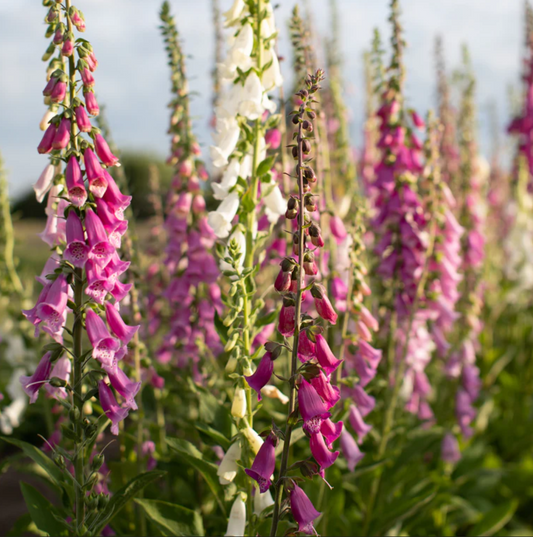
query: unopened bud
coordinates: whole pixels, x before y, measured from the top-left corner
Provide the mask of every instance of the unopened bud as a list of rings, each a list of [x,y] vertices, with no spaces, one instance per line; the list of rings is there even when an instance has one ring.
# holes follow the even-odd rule
[[[293,219],[297,217],[299,209],[299,201],[298,199],[294,197],[290,197],[288,200],[287,205],[287,209],[285,215],[286,219]]]
[[[310,212],[312,212],[316,211],[317,207],[315,200],[315,197],[311,194],[306,194],[304,198],[304,202],[306,210]]]
[[[305,139],[303,140],[302,141],[302,149],[304,154],[306,154],[310,153],[311,149],[311,144],[309,140]]]

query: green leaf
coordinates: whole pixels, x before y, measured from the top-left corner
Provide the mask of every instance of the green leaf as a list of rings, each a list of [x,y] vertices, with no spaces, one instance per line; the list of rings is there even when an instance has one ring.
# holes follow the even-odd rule
[[[62,523],[54,517],[54,514],[60,517],[60,512],[36,489],[27,483],[21,482],[21,490],[27,507],[33,521],[38,529],[52,536],[57,536],[68,535],[68,529],[67,525]]]
[[[511,499],[498,505],[485,514],[481,520],[469,531],[468,536],[490,536],[500,531],[511,519],[518,506],[518,501],[515,499]]]
[[[231,441],[225,437],[222,433],[215,429],[205,424],[201,423],[196,423],[195,426],[200,432],[208,436],[217,443],[215,444],[221,446],[225,451],[231,446]]]
[[[224,494],[217,475],[217,466],[209,461],[205,460],[201,452],[192,444],[184,439],[172,438],[167,438],[167,443],[169,447],[178,453],[180,457],[198,471],[203,476],[214,495],[224,515],[227,516],[223,500]]]
[[[164,536],[204,536],[204,530],[201,516],[195,511],[186,508],[179,505],[157,500],[136,499],[135,502],[142,507],[149,519],[154,523]]]
[[[18,447],[29,457],[36,463],[43,468],[53,482],[60,487],[66,485],[64,481],[64,474],[52,460],[39,449],[31,444],[14,438],[0,437],[1,439]]]
[[[48,534],[38,528],[33,521],[32,517],[29,513],[25,513],[15,522],[11,529],[6,535],[8,537],[18,537],[29,533],[33,535],[43,536],[46,537]]]
[[[214,323],[215,329],[221,340],[222,344],[226,345],[228,338],[228,334],[227,336],[228,331],[227,327],[224,325],[222,320],[215,309]]]
[[[274,322],[276,320],[279,313],[279,309],[276,308],[267,314],[258,317],[256,323],[256,327],[263,327]]]
[[[165,475],[167,472],[157,471],[151,471],[140,474],[133,479],[112,496],[106,507],[97,527],[93,529],[93,534],[100,534],[102,530],[120,511],[129,501],[148,485]]]

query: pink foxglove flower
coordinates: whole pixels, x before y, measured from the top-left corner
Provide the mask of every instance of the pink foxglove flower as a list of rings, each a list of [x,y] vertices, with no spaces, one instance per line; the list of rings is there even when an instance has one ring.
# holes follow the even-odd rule
[[[53,181],[55,173],[54,172],[54,166],[49,164],[45,168],[41,174],[39,178],[33,187],[35,192],[37,201],[40,203],[42,202],[46,194],[52,186]]]
[[[104,171],[95,154],[89,147],[85,151],[83,156],[86,169],[87,177],[89,184],[89,189],[95,197],[100,198],[104,195],[107,187],[107,181],[104,174]]]
[[[99,116],[99,107],[95,97],[94,92],[88,90],[84,90],[84,95],[86,108],[88,113],[93,116]]]
[[[66,183],[68,196],[72,204],[79,208],[84,205],[87,199],[87,193],[85,187],[79,162],[75,156],[71,156],[68,162],[66,170]]]
[[[340,437],[340,441],[341,449],[346,460],[349,470],[353,472],[357,464],[361,461],[365,454],[361,452],[355,440],[351,434],[344,429]]]
[[[328,448],[321,433],[316,433],[310,436],[310,446],[311,452],[316,461],[320,467],[321,471],[325,470],[334,464],[339,455],[339,451],[332,452]]]
[[[350,405],[349,417],[350,423],[352,427],[356,433],[358,437],[359,443],[361,443],[365,437],[372,428],[372,426],[365,423],[359,410],[355,405]]]
[[[105,267],[114,253],[115,253],[115,249],[108,240],[107,234],[100,218],[94,213],[92,209],[88,209],[86,212],[85,220],[88,242],[90,249],[89,257],[102,267]]]
[[[116,363],[112,366],[105,369],[106,371],[112,386],[125,400],[125,407],[126,407],[132,410],[137,410],[137,405],[135,402],[135,397],[139,391],[141,386],[141,382],[132,381]]]
[[[323,319],[328,321],[332,324],[336,324],[337,318],[338,316],[330,302],[328,296],[326,290],[322,284],[315,283],[311,289],[311,294],[314,299],[316,309],[318,313]]]
[[[72,263],[75,267],[82,268],[84,267],[89,255],[89,247],[85,241],[83,227],[80,219],[74,210],[71,210],[67,218],[66,227],[66,231],[67,245],[63,255],[66,260]]]
[[[321,334],[315,335],[316,343],[316,357],[318,361],[328,376],[329,375],[338,368],[342,361],[337,359],[332,352],[325,338]]]
[[[459,448],[458,442],[456,438],[453,434],[448,432],[443,438],[441,445],[441,456],[442,460],[448,463],[457,463],[461,458],[461,454]]]
[[[113,435],[118,435],[118,424],[127,417],[129,412],[127,408],[123,408],[118,404],[114,395],[110,387],[102,380],[98,382],[99,394],[99,399],[103,410],[108,419],[112,421],[111,431]]]
[[[41,154],[45,154],[49,153],[52,149],[52,144],[55,137],[57,131],[57,127],[54,123],[50,123],[46,130],[40,143],[38,147],[38,152]]]
[[[293,300],[285,300],[284,298],[284,302],[279,315],[278,330],[283,336],[288,337],[292,336],[294,334],[295,326],[295,308]]]
[[[119,340],[111,336],[104,322],[93,310],[89,309],[86,315],[86,327],[88,336],[93,349],[92,356],[99,361],[106,367],[113,367],[115,360],[115,355],[120,348],[120,344]]]
[[[309,535],[312,534],[317,534],[313,526],[313,521],[321,515],[321,513],[317,511],[305,493],[298,485],[294,485],[294,487],[290,490],[289,495],[290,504],[292,513],[295,520],[298,524],[298,531]]]
[[[318,376],[311,379],[311,383],[317,392],[326,404],[328,410],[332,408],[339,401],[341,396],[340,391],[338,387],[331,384],[322,371],[320,371]]]
[[[61,150],[66,148],[70,140],[71,128],[71,121],[63,117],[60,122],[52,142],[52,149],[57,150]]]
[[[116,307],[108,302],[105,305],[107,323],[115,336],[121,340],[123,345],[127,345],[131,340],[140,327],[139,325],[135,326],[130,326],[126,325]]]
[[[119,160],[116,156],[113,155],[107,143],[101,134],[96,134],[94,141],[95,145],[96,152],[99,158],[107,167],[111,167],[116,165]]]
[[[68,286],[66,278],[64,274],[60,274],[52,284],[46,295],[46,299],[38,304],[36,312],[37,316],[48,328],[51,334],[55,335],[60,333],[64,324],[68,297]]]
[[[20,382],[24,391],[30,398],[30,404],[35,403],[38,397],[40,388],[49,380],[50,374],[52,368],[51,363],[51,353],[47,352],[41,359],[33,375],[29,376],[20,376]]]
[[[343,222],[339,216],[335,215],[330,218],[330,228],[331,232],[335,239],[338,244],[345,240],[348,235]]]
[[[88,133],[92,130],[92,126],[88,117],[84,106],[81,104],[75,108],[76,123],[80,131]]]
[[[331,417],[326,404],[322,400],[313,386],[305,380],[303,378],[298,391],[298,400],[300,412],[304,421],[303,428],[305,432],[311,435],[319,432],[323,421]]]

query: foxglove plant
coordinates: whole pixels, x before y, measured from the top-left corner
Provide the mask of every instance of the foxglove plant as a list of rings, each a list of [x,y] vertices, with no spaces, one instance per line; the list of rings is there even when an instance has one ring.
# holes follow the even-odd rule
[[[73,475],[65,479],[75,490],[71,523],[64,523],[73,534],[99,533],[110,516],[105,510],[107,495],[95,494],[98,470],[105,460],[101,454],[89,462],[98,432],[103,429],[105,421],[111,420],[111,433],[118,434],[118,425],[135,406],[134,398],[141,385],[126,378],[119,364],[128,351],[127,344],[138,327],[125,326],[120,314],[120,302],[128,295],[129,287],[118,279],[128,268],[129,263],[121,261],[117,251],[127,226],[123,213],[131,198],[122,195],[106,168],[116,165],[117,161],[97,128],[91,127],[84,108],[92,115],[98,112],[93,96],[94,76],[97,63],[91,44],[83,38],[74,39],[74,31],[83,32],[86,27],[82,13],[67,0],[64,5],[50,2],[47,20],[54,31],[54,38],[45,57],[61,43],[61,54],[68,65],[68,75],[63,68],[64,63],[51,72],[43,94],[58,105],[57,114],[51,118],[38,149],[40,153],[50,154],[55,165],[65,164],[64,174],[57,174],[52,179],[48,197],[48,223],[43,238],[55,250],[42,275],[43,288],[34,308],[23,313],[35,327],[36,336],[41,329],[55,340],[45,347],[45,352],[34,374],[29,377],[21,377],[22,386],[33,402],[42,386],[65,389],[49,391],[67,409],[70,422],[64,429],[65,435],[73,440],[74,449],[70,452],[62,447],[55,448],[54,459],[63,470],[66,458],[73,469]],[[85,403],[97,395],[102,411],[100,418],[89,417],[85,411]],[[72,373],[70,378],[59,371],[58,365],[65,357],[72,362]],[[83,351],[84,330],[92,347]],[[69,312],[73,315],[72,329],[66,325]],[[89,139],[82,138],[81,132],[89,133]],[[81,90],[84,94],[85,105],[79,96]],[[91,382],[95,387],[84,394]]]
[[[171,362],[182,368],[192,363],[195,376],[199,376],[199,361],[201,353],[211,352],[215,359],[222,349],[219,338],[213,327],[216,306],[220,309],[220,290],[216,282],[219,274],[216,262],[210,251],[214,243],[214,234],[207,221],[200,181],[207,178],[204,166],[199,157],[200,149],[193,133],[189,111],[189,96],[184,59],[175,22],[168,3],[164,2],[161,11],[162,30],[171,69],[172,93],[174,97],[169,106],[172,111],[169,131],[172,136],[171,154],[168,160],[176,170],[168,193],[165,226],[167,242],[164,260],[167,284],[163,294],[168,302],[168,309],[173,312],[169,322],[169,328],[157,353],[158,360],[163,363]]]

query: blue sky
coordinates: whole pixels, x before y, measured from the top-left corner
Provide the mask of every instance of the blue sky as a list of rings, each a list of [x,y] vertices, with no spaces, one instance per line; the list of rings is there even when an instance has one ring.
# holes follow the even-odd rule
[[[435,98],[435,80],[433,54],[435,34],[440,33],[444,38],[448,66],[453,67],[459,63],[461,43],[468,43],[478,81],[478,102],[482,148],[486,152],[489,146],[487,104],[492,101],[496,104],[502,129],[508,115],[508,86],[518,84],[523,37],[522,16],[523,0],[402,0],[402,19],[408,44],[406,52],[407,77],[406,90],[409,103],[422,112],[433,106]],[[159,0],[78,0],[74,4],[85,13],[87,30],[84,36],[93,44],[99,63],[95,76],[99,101],[105,104],[115,139],[121,149],[151,150],[165,157],[169,145],[166,133],[168,119],[169,75],[158,27]],[[44,35],[44,9],[37,0],[18,0],[0,3],[0,148],[8,169],[13,197],[20,194],[36,180],[47,160],[35,150],[42,135],[38,125],[45,109],[41,94],[45,81],[45,68],[40,59],[47,45]],[[187,65],[192,90],[199,94],[192,103],[196,131],[204,147],[209,144],[210,137],[207,125],[210,114],[211,84],[210,77],[213,61],[213,44],[210,0],[170,0],[186,53],[191,56]],[[358,143],[364,107],[364,87],[362,75],[362,51],[369,46],[375,26],[381,29],[384,38],[389,36],[387,21],[389,0],[337,0],[341,16],[341,42],[345,63],[344,72],[347,88],[347,102],[353,121],[354,143]],[[295,1],[281,0],[277,11],[280,30],[280,53],[290,59],[286,23]],[[309,0],[319,34],[327,37],[330,22],[328,0]],[[223,10],[231,4],[231,0],[220,0]],[[283,67],[286,76],[291,62],[286,61]]]

